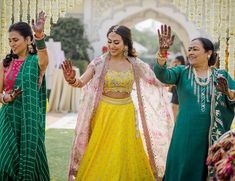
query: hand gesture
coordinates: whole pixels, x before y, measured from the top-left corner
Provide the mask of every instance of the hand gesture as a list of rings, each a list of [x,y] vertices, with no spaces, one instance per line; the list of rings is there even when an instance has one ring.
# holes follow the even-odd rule
[[[74,80],[76,74],[75,70],[73,70],[71,61],[67,60],[63,61],[63,62],[61,66],[63,70],[64,77],[67,82],[71,82],[69,81]]]
[[[221,92],[228,96],[229,94],[228,86],[228,82],[227,82],[226,78],[225,78],[221,76],[220,76],[216,78],[218,79],[217,80],[216,89]]]
[[[19,89],[21,88],[15,88],[17,89],[13,89],[10,94],[5,94],[4,99],[4,100],[6,103],[13,102],[17,97],[21,95],[23,91],[21,90]]]
[[[158,30],[158,34],[159,40],[160,50],[165,50],[166,52],[173,43],[174,39],[174,35],[171,36],[171,27],[166,25],[161,25],[161,33],[159,29]]]
[[[43,34],[44,30],[44,27],[46,19],[45,12],[41,11],[39,14],[39,16],[37,20],[36,19],[36,23],[34,19],[32,19],[32,28],[38,38],[39,35],[39,37]]]

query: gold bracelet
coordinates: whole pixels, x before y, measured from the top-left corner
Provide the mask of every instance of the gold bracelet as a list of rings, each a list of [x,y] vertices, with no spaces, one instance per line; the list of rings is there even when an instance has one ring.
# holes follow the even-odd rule
[[[167,56],[163,56],[160,52],[159,50],[156,54],[156,57],[167,59]]]
[[[167,61],[167,58],[155,57],[158,59],[156,60],[163,61]]]
[[[83,83],[82,82],[80,79],[76,79],[76,80],[73,84],[69,84],[74,87],[78,87],[82,86]]]
[[[165,62],[167,61],[167,57],[163,57],[160,53],[159,50],[156,55],[156,59],[160,61]]]
[[[78,83],[77,79],[75,79],[75,82],[71,84],[70,85],[74,87],[76,87]]]
[[[71,85],[75,83],[76,82],[76,78],[74,78],[67,81],[70,85]]]

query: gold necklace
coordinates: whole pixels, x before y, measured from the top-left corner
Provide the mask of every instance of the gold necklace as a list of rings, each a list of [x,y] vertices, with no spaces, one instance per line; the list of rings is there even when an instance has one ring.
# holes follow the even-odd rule
[[[194,67],[193,68],[193,72],[195,76],[195,80],[198,85],[203,86],[207,86],[209,84],[210,80],[210,75],[211,73],[210,68],[208,68],[207,73],[207,81],[205,82],[201,82],[198,77],[197,73]]]

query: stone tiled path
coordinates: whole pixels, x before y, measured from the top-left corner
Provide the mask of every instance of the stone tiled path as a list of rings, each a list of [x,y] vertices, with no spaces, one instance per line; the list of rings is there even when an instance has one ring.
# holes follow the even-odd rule
[[[46,129],[52,129],[50,128],[59,129],[75,129],[76,121],[77,117],[77,113],[66,113],[68,114],[62,113],[47,113],[46,118]]]

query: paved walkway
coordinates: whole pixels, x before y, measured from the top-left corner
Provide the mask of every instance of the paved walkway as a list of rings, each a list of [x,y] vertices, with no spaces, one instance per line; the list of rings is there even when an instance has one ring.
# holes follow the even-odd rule
[[[77,118],[77,113],[66,113],[68,114],[62,113],[47,113],[46,118],[46,129],[52,129],[50,128],[57,129],[75,129],[76,122]]]

